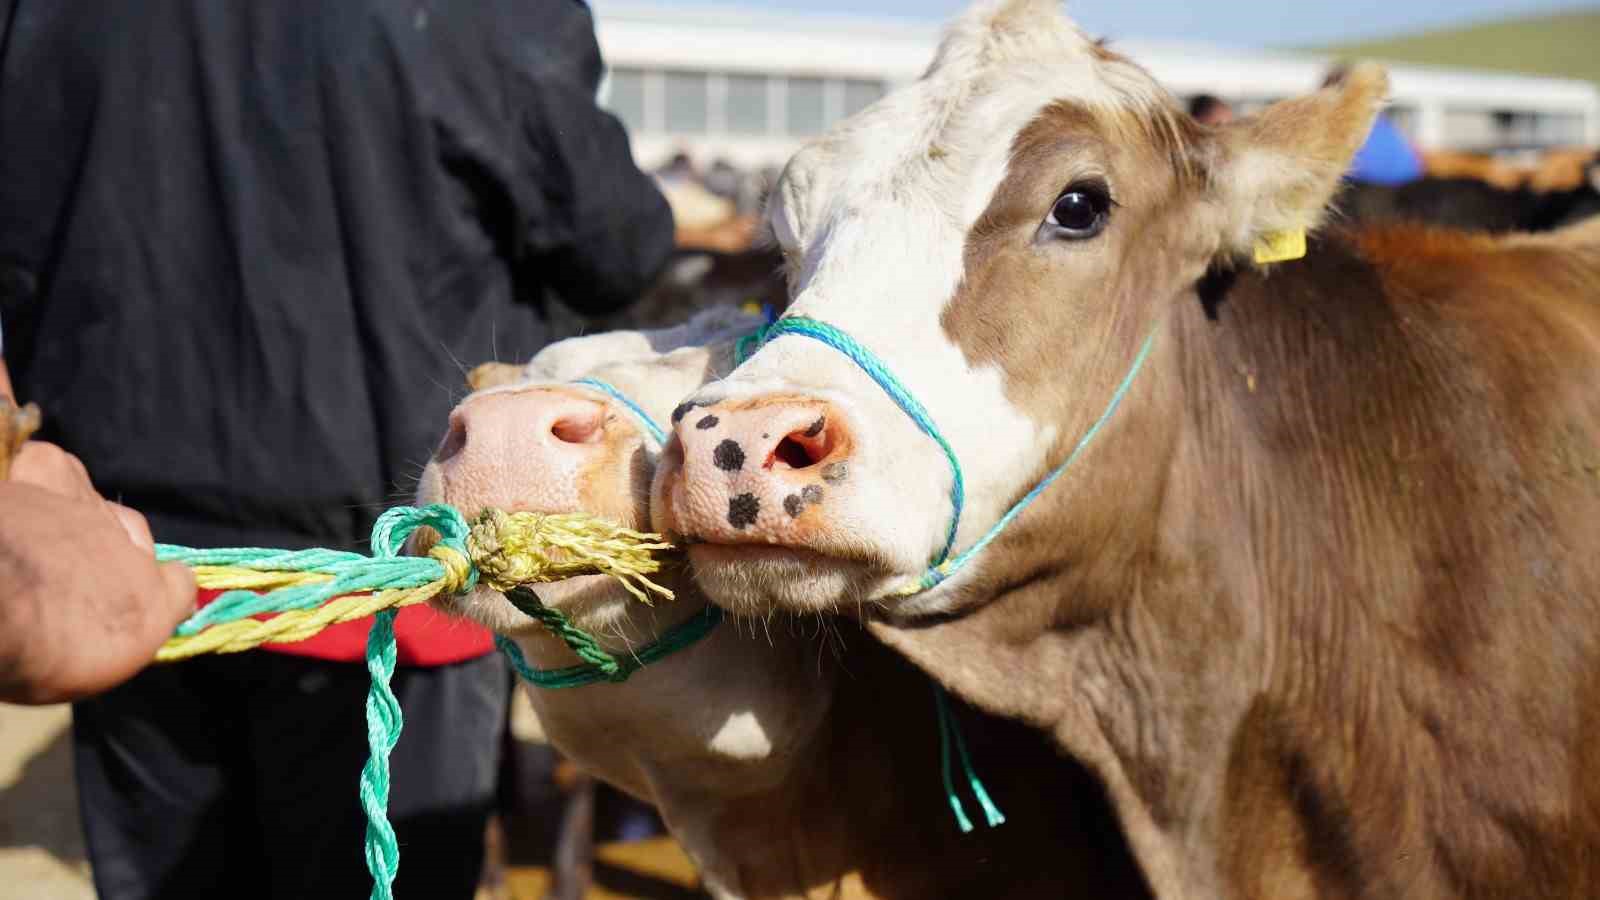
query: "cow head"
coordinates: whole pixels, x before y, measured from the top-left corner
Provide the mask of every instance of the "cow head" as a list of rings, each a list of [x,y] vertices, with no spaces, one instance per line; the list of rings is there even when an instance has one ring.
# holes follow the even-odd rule
[[[826,321],[863,346],[918,400],[959,461],[966,486],[955,551],[970,545],[1067,453],[1102,410],[1165,311],[1193,296],[1208,270],[1250,262],[1252,249],[1266,237],[1314,227],[1382,103],[1387,79],[1380,69],[1358,65],[1340,83],[1215,129],[1197,124],[1141,67],[1089,39],[1047,0],[982,3],[952,26],[923,78],[844,122],[792,158],[769,204],[769,223],[785,255],[793,300],[788,314]],[[952,469],[944,452],[857,362],[824,343],[791,334],[771,341],[725,380],[709,384],[690,399],[655,479],[655,525],[687,544],[696,578],[724,605],[815,610],[873,598],[919,576],[942,551],[953,512]],[[904,613],[951,611],[963,602],[960,576],[933,591],[891,603]],[[1154,415],[1136,390],[1108,431]]]
[[[487,507],[545,513],[588,512],[634,529],[648,529],[648,487],[660,448],[634,412],[598,389],[573,382],[592,377],[613,386],[657,423],[665,423],[677,400],[731,367],[733,338],[747,333],[761,321],[754,315],[718,308],[701,314],[685,325],[666,330],[615,332],[566,340],[550,345],[521,368],[492,363],[473,371],[473,392],[451,414],[447,433],[420,478],[418,502],[454,504],[468,519]],[[595,575],[534,587],[542,602],[566,612],[585,627],[602,628],[624,614],[631,596],[610,578]],[[482,585],[469,595],[439,600],[444,609],[511,635],[536,626],[498,593]]]

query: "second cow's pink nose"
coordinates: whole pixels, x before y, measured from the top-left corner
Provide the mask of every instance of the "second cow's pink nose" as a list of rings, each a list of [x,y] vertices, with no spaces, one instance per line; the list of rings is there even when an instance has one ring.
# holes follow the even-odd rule
[[[815,526],[830,492],[839,488],[848,476],[848,461],[853,448],[852,435],[841,415],[827,403],[803,398],[766,397],[690,409],[675,425],[681,457],[678,475],[667,484],[668,527],[684,538],[725,542],[784,542]]]
[[[485,507],[555,512],[577,508],[576,486],[581,473],[604,454],[606,407],[599,402],[557,390],[534,390],[490,394],[469,399],[450,414],[448,433],[435,454],[448,501],[470,516]]]

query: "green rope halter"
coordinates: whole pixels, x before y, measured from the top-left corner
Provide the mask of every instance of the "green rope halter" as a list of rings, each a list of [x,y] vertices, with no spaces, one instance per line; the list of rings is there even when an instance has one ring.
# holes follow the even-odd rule
[[[669,630],[652,643],[636,652],[619,658],[607,652],[593,636],[574,626],[564,614],[543,604],[532,591],[523,586],[505,592],[506,598],[519,610],[540,622],[548,631],[562,640],[583,661],[579,664],[558,669],[538,670],[529,665],[519,646],[509,638],[497,634],[494,642],[519,676],[534,686],[547,689],[579,687],[603,682],[620,683],[637,671],[704,638],[723,620],[724,614],[720,607],[708,605],[703,612]]]

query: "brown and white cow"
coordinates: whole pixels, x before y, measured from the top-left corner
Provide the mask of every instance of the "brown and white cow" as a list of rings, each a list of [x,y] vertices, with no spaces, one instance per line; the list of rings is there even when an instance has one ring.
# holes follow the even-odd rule
[[[784,335],[690,399],[655,479],[654,521],[689,547],[693,572],[715,602],[745,612],[868,608],[881,614],[873,630],[974,704],[1039,725],[1102,779],[1158,896],[1265,897],[1600,896],[1600,546],[1600,244],[1579,234],[1500,240],[1410,229],[1325,234],[1302,260],[1254,266],[1250,252],[1264,237],[1314,227],[1387,91],[1382,70],[1360,66],[1341,84],[1214,129],[1198,125],[1137,65],[1088,39],[1044,0],[983,4],[952,27],[925,77],[843,123],[792,160],[774,196],[769,219],[789,261],[794,314],[829,322],[869,349],[923,405],[963,467],[967,499],[954,547],[967,549],[1073,448],[1106,406],[1151,333],[1154,347],[1121,406],[1072,467],[965,569],[931,590],[898,598],[940,551],[952,513],[952,471],[940,449],[854,361],[816,340]]]
[[[717,897],[1148,897],[1101,790],[1081,767],[1063,765],[1048,739],[1025,726],[961,711],[962,729],[976,764],[1008,821],[998,829],[959,834],[941,787],[939,734],[932,686],[927,677],[848,623],[795,622],[786,616],[772,623],[728,622],[705,639],[634,674],[626,683],[529,692],[546,732],[558,748],[598,776],[657,806]],[[732,337],[754,329],[756,318],[711,311],[678,330],[595,335],[551,345],[522,370],[501,366],[477,370],[477,391],[454,410],[448,435],[422,477],[422,502],[449,501],[470,514],[483,506],[551,512],[585,510],[640,528],[657,449],[630,412],[602,393],[569,383],[580,377],[602,378],[664,423],[679,398],[732,368]],[[706,602],[686,577],[667,573],[678,599],[646,608],[609,580],[594,577],[537,587],[538,594],[617,653],[632,652],[678,621],[703,614]],[[446,607],[515,637],[534,666],[553,669],[577,663],[576,656],[486,586]]]

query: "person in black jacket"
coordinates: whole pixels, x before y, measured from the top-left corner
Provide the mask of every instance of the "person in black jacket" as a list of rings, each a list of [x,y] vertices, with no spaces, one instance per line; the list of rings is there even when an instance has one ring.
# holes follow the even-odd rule
[[[402,495],[428,455],[472,361],[530,357],[548,338],[541,308],[554,301],[595,316],[626,306],[648,286],[672,250],[671,213],[651,181],[634,166],[622,127],[594,103],[602,66],[588,8],[576,0],[270,0],[246,4],[177,0],[108,4],[0,0],[0,308],[17,395],[45,409],[44,437],[82,459],[102,493],[144,513],[157,540],[198,546],[361,547],[378,512]],[[75,711],[75,751],[90,854],[101,897],[354,896],[367,890],[356,783],[366,744],[361,708],[367,673],[357,664],[256,652],[152,669]],[[398,896],[469,897],[475,882],[506,679],[493,657],[397,674],[407,727],[394,756],[394,810],[403,851]]]

